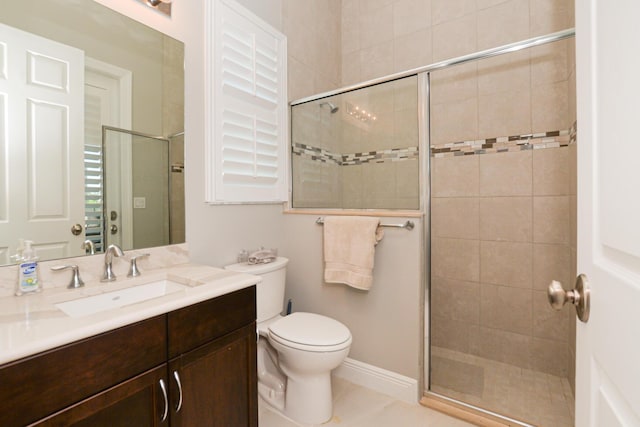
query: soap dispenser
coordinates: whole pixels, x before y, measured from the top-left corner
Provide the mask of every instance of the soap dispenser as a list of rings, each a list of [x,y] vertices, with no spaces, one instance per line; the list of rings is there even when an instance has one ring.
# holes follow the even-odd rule
[[[38,292],[41,290],[41,285],[39,280],[38,259],[32,246],[33,242],[25,239],[24,243],[25,247],[22,253],[22,259],[19,265],[19,277],[16,291],[16,295],[22,295],[27,293]]]

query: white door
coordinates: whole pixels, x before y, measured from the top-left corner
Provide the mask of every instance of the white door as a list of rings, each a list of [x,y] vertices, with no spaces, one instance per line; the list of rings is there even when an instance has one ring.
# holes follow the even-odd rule
[[[640,111],[640,3],[636,0],[576,0],[578,138],[578,272],[588,275],[592,297],[589,323],[577,322],[576,426],[584,427],[640,426],[640,300],[640,143],[637,129]]]
[[[87,57],[86,61],[85,88],[85,143],[88,149],[99,150],[105,169],[99,178],[103,188],[101,201],[106,201],[106,224],[93,220],[94,224],[101,227],[106,225],[106,235],[101,239],[95,238],[99,247],[103,249],[109,244],[117,244],[124,248],[132,248],[132,216],[131,139],[130,135],[107,130],[105,141],[106,146],[104,154],[102,150],[102,126],[131,129],[132,72],[119,67]]]
[[[76,236],[70,231],[74,224],[84,225],[83,122],[83,93],[84,55],[82,51],[5,25],[0,25],[0,146],[0,212],[0,245],[8,246],[7,252],[14,253],[19,238],[33,240],[41,258],[55,258],[82,254],[83,230]]]

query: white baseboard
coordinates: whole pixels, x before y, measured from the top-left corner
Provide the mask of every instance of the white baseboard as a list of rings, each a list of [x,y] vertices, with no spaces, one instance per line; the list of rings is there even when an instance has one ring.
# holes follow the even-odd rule
[[[419,399],[418,390],[418,380],[408,377],[362,362],[347,357],[344,362],[337,368],[333,371],[333,375],[339,377],[356,384],[390,396],[396,399],[411,403],[418,403]]]

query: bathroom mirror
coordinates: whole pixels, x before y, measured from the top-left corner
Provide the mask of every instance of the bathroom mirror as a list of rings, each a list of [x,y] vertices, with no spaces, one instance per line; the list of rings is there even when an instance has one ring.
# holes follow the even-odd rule
[[[99,252],[112,241],[119,241],[125,250],[184,242],[184,186],[183,181],[184,153],[184,44],[91,0],[0,0],[0,167],[0,265],[11,264],[20,239],[32,240],[41,261],[89,254],[91,245]],[[105,156],[116,160],[113,166],[102,167]],[[120,201],[117,208],[107,208],[106,203]],[[149,218],[160,219],[154,227]],[[162,194],[162,201],[155,200],[155,194]],[[108,239],[119,233],[120,240]]]

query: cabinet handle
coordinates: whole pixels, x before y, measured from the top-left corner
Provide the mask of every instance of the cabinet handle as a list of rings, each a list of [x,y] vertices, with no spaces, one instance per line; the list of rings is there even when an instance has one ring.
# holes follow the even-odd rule
[[[163,422],[167,419],[169,403],[168,405],[168,399],[167,392],[164,380],[160,378],[159,383],[163,395],[164,401],[164,407],[163,414],[161,419],[161,423]]]
[[[178,387],[179,397],[177,406],[175,410],[177,414],[181,409],[183,401],[183,396],[181,383],[179,375],[177,371],[174,371],[173,374],[174,377]]]

